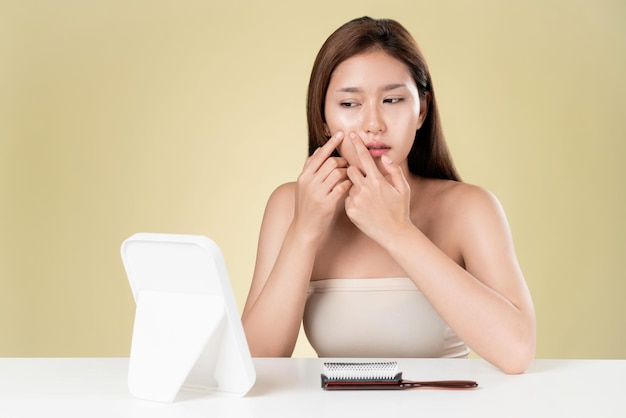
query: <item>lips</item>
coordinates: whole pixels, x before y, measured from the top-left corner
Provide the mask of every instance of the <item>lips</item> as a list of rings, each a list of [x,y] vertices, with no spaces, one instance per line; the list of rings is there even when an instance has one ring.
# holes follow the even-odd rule
[[[379,141],[373,141],[366,144],[366,146],[372,156],[373,157],[379,157],[381,156],[391,149],[391,147],[384,143]]]

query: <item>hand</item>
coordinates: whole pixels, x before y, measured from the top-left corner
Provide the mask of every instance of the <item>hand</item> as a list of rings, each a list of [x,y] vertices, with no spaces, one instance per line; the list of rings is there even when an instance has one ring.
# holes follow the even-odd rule
[[[346,194],[351,186],[351,182],[347,179],[347,161],[341,157],[331,157],[332,152],[337,148],[344,138],[343,132],[339,131],[332,136],[326,144],[316,150],[307,160],[302,171],[297,180],[296,199],[294,221],[295,225],[314,235],[320,236],[326,231],[332,220],[339,202]]]
[[[355,150],[357,161],[349,161],[350,165],[347,171],[348,177],[352,183],[345,205],[346,214],[353,223],[364,233],[381,244],[391,237],[397,228],[402,228],[408,221],[410,225],[410,188],[400,166],[395,164],[384,155],[381,158],[382,168],[387,171],[387,176],[383,175],[360,137],[356,133],[351,133],[350,140]]]

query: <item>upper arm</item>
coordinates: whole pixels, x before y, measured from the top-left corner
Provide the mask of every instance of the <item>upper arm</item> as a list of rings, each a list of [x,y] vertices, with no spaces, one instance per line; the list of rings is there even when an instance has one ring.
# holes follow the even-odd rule
[[[465,268],[470,274],[507,299],[521,311],[533,313],[533,306],[527,286],[515,252],[511,231],[503,209],[500,203],[494,195],[484,189],[474,186],[468,186],[463,192],[458,214],[455,218],[459,224],[455,230],[460,232],[460,240],[461,252]]]
[[[278,187],[272,194],[267,202],[260,230],[257,251],[255,267],[250,289],[244,310],[244,315],[253,304],[261,291],[271,272],[280,251],[285,236],[293,218],[295,202],[294,204],[295,183],[287,183]]]

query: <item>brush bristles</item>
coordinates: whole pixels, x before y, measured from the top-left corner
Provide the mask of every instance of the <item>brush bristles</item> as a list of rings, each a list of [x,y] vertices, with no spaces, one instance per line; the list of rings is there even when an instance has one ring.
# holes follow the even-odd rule
[[[397,362],[391,361],[389,362],[367,362],[363,363],[349,362],[328,362],[324,363],[324,369],[323,373],[326,378],[331,381],[342,380],[352,380],[356,381],[363,380],[393,380],[397,375]]]

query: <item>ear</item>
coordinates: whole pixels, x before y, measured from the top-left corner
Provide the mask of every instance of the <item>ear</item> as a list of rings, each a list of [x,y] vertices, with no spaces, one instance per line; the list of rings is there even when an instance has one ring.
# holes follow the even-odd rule
[[[430,105],[430,100],[431,96],[429,91],[425,91],[427,92],[424,92],[424,98],[420,100],[420,111],[416,128],[416,130],[419,130],[422,126],[427,116]]]

